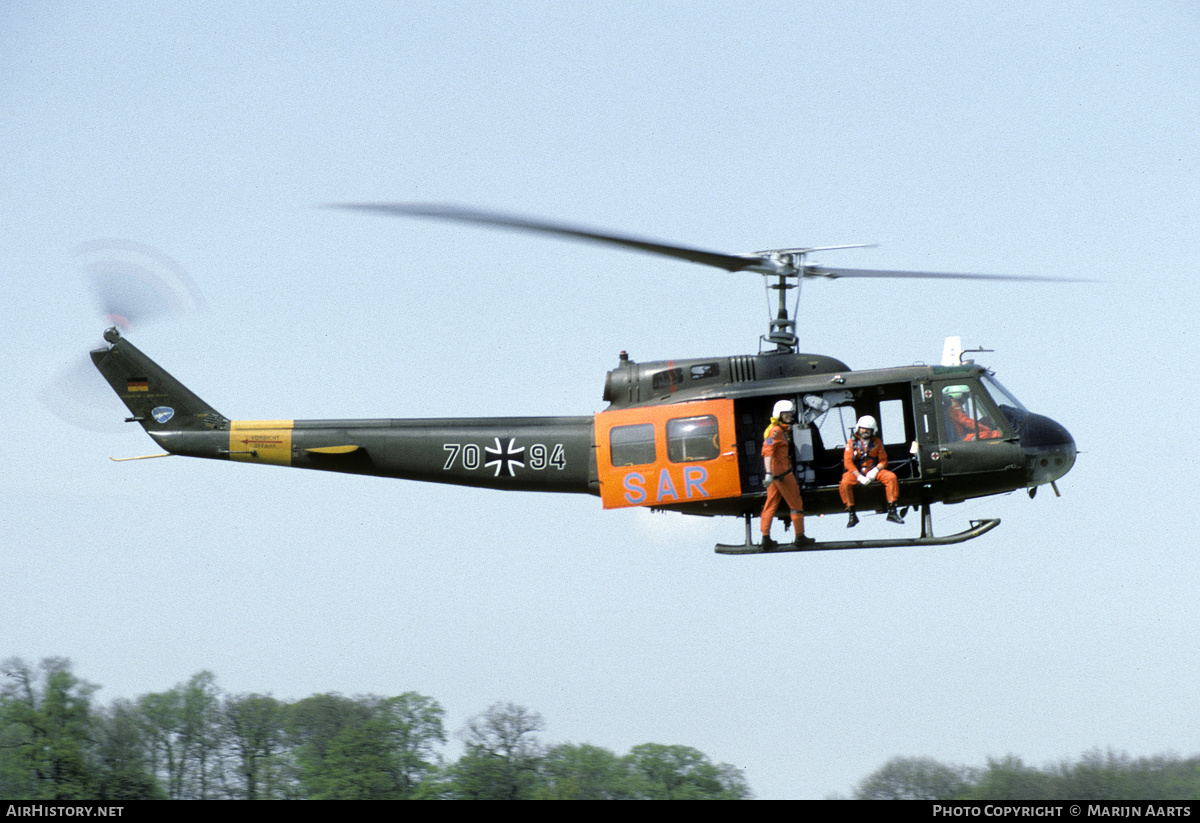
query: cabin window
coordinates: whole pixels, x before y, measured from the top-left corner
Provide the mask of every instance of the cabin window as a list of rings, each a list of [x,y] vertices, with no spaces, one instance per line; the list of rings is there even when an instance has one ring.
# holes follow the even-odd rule
[[[645,424],[615,426],[610,429],[609,435],[611,464],[616,467],[653,464],[656,460],[656,450],[653,424]]]
[[[886,445],[907,444],[904,408],[903,400],[882,400],[879,405],[879,417],[878,424],[880,428],[880,433]]]
[[[719,370],[717,363],[707,363],[703,364],[693,365],[690,369],[691,380],[707,379],[718,376]]]
[[[827,448],[840,450],[848,441],[852,435],[857,418],[853,406],[847,405],[840,405],[832,408],[818,417],[813,424],[819,433],[820,441]]]
[[[666,390],[674,391],[674,387],[683,382],[683,370],[680,368],[672,368],[655,373],[652,377],[652,390],[656,392]]]
[[[671,462],[680,463],[715,459],[720,454],[717,420],[713,415],[701,416],[669,420],[666,426],[668,458]]]

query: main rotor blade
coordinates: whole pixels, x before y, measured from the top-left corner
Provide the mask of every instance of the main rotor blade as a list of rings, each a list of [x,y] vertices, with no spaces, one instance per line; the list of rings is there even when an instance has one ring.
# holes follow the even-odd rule
[[[771,261],[759,256],[739,256],[672,245],[635,237],[620,235],[588,228],[499,213],[438,204],[380,203],[338,203],[330,207],[397,216],[423,217],[499,227],[614,245],[716,267],[732,272],[741,271],[758,266],[772,266]]]
[[[1047,282],[1089,282],[1076,279],[1021,275],[1006,275],[884,270],[833,268],[817,266],[806,266],[803,273],[805,277],[818,277],[830,279],[847,278],[878,278],[923,279],[984,280],[1030,281]]]
[[[866,247],[862,244],[818,248],[790,249],[741,255],[734,255],[680,246],[583,227],[514,215],[442,204],[394,203],[335,203],[328,207],[370,212],[392,216],[422,217],[525,231],[618,246],[707,265],[733,272],[750,270],[763,274],[833,279],[842,278],[883,278],[1085,282],[1079,280],[1036,276],[971,274],[885,270],[832,268],[808,265],[798,270],[792,257],[819,251]]]

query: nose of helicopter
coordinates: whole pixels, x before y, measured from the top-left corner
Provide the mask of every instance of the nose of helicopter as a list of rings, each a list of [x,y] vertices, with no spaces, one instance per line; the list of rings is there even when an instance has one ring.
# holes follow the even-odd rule
[[[1031,487],[1052,482],[1067,473],[1074,464],[1077,452],[1075,442],[1069,432],[1059,423],[1043,415],[1030,414],[1021,427],[1020,434],[1020,445],[1026,457],[1027,477],[1027,486]]]

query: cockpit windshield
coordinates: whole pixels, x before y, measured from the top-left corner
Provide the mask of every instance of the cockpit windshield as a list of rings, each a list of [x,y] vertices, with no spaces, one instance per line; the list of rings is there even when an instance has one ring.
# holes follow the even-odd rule
[[[1002,386],[992,373],[988,372],[981,377],[982,383],[998,406],[1002,407],[1006,405],[1011,406],[1022,411],[1029,412],[1018,399],[1016,399],[1014,395]]]
[[[984,387],[1006,418],[1018,429],[1029,414],[1028,409],[1010,392],[1002,386],[992,373],[988,372],[980,377]]]

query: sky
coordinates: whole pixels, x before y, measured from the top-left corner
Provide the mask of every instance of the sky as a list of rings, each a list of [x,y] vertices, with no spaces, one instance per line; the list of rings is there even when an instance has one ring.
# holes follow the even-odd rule
[[[0,515],[0,657],[69,657],[103,702],[165,689],[209,669],[227,693],[429,695],[443,704],[452,734],[494,702],[516,702],[544,715],[544,742],[592,743],[622,753],[642,742],[688,745],[741,769],[758,798],[842,798],[894,755],[977,766],[1012,753],[1039,767],[1098,748],[1143,755],[1199,753],[1200,612],[1194,582],[1197,453],[1190,440],[1200,393],[1184,367],[1200,354],[1195,321],[1200,200],[1200,11],[1190,2],[565,2],[9,3],[0,7],[0,256],[0,308],[9,337],[0,371],[8,415]],[[713,544],[741,540],[741,521],[603,508],[595,497],[512,493],[176,458],[118,463],[108,460],[159,451],[83,363],[105,326],[86,285],[81,243],[106,254],[137,247],[199,312],[134,326],[128,338],[230,419],[581,415],[602,411],[603,378],[624,349],[637,361],[756,353],[768,316],[758,276],[544,237],[325,209],[323,203],[368,201],[449,202],[589,225],[722,252],[871,242],[877,247],[826,253],[816,262],[850,267],[1017,274],[1087,280],[1080,283],[845,281],[805,285],[798,328],[802,347],[866,369],[940,361],[944,336],[957,334],[1026,406],[1067,426],[1082,453],[1058,488],[933,507],[938,534],[990,516],[1004,521],[985,537],[956,546],[750,557],[716,556]],[[62,375],[73,371],[101,397],[84,427],[63,422]],[[844,536],[843,517],[809,519],[818,540]],[[854,536],[883,537],[898,528],[871,516]]]

